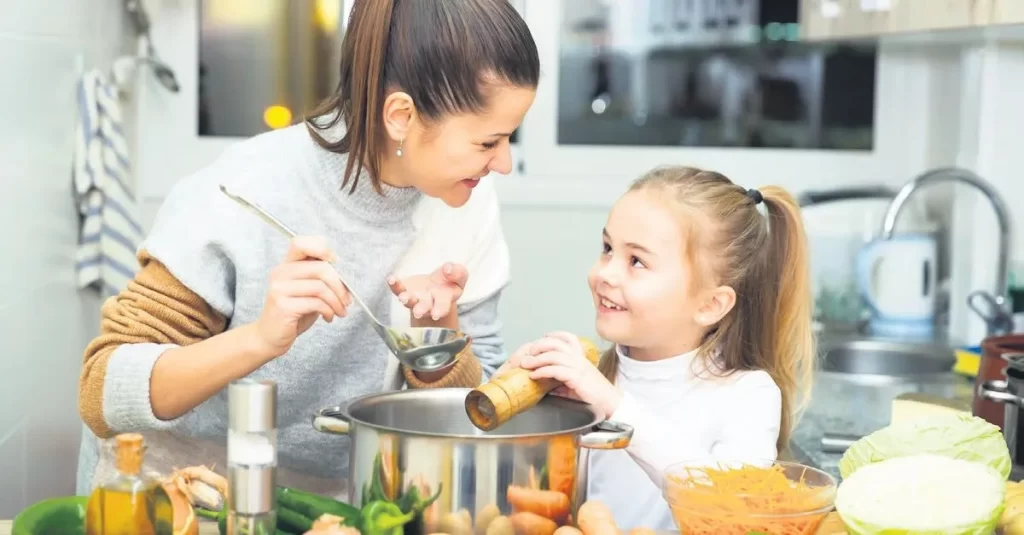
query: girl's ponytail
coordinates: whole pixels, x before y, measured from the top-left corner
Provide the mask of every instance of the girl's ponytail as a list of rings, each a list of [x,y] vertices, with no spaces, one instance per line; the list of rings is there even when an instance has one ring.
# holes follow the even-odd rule
[[[815,370],[816,357],[812,324],[812,297],[808,247],[798,203],[786,190],[776,186],[768,186],[760,190],[767,211],[769,224],[767,248],[769,273],[774,273],[778,280],[768,282],[777,284],[777,297],[774,309],[774,333],[760,338],[772,340],[771,355],[768,371],[782,391],[782,416],[779,451],[783,451],[796,420],[809,401]]]

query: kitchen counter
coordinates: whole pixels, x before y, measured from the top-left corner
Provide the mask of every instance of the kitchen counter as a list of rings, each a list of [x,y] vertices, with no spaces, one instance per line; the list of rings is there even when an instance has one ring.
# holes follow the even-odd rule
[[[894,397],[907,392],[921,392],[956,399],[971,399],[973,395],[973,382],[951,373],[940,381],[916,382],[870,386],[845,382],[835,374],[819,378],[815,385],[810,406],[794,430],[790,443],[790,453],[797,461],[824,470],[839,479],[839,463],[842,453],[826,453],[821,451],[821,439],[826,432],[858,436],[863,436],[888,425],[891,412],[891,402]]]
[[[201,522],[200,524],[199,535],[219,535],[216,523],[210,522]],[[12,524],[12,520],[0,520],[0,535],[11,535]]]

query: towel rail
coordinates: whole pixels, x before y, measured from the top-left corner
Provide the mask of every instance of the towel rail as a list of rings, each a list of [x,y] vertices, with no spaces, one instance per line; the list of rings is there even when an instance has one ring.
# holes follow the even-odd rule
[[[150,68],[161,85],[174,94],[180,91],[180,86],[172,69],[160,59],[156,52],[151,39],[150,30],[151,25],[149,17],[141,0],[124,0],[125,9],[138,37],[145,42],[145,54],[131,58],[135,64],[140,64]]]

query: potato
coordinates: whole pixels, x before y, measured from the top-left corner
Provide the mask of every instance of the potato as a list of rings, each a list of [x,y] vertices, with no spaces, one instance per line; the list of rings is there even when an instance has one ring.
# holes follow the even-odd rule
[[[455,513],[447,513],[443,515],[439,524],[439,530],[450,535],[473,535],[472,520],[467,509],[462,509]]]
[[[578,529],[574,527],[570,526],[564,526],[557,528],[553,535],[582,535],[582,532]]]
[[[502,515],[496,504],[489,504],[481,509],[477,514],[475,522],[475,531],[476,535],[486,535],[488,528],[492,521]]]
[[[1024,535],[1024,515],[1018,514],[1010,519],[1006,522],[1001,521],[1001,533],[1004,535]]]
[[[471,514],[468,509],[464,508],[459,510],[456,514],[459,516],[462,526],[470,533],[472,532],[473,524],[473,520]]]
[[[490,521],[490,522],[486,529],[485,535],[515,535],[515,530],[511,520],[506,516],[499,515]]]
[[[1009,524],[1011,520],[1022,515],[1024,512],[1024,494],[1018,494],[1014,495],[1007,495],[1005,503],[1005,507],[1000,520],[1000,525],[1005,525]]]

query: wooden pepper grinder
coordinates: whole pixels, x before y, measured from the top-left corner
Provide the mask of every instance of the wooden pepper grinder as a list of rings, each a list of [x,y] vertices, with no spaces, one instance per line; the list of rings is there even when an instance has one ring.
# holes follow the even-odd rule
[[[514,416],[533,407],[546,395],[559,386],[559,382],[552,379],[533,380],[529,377],[530,371],[520,368],[514,368],[494,377],[488,382],[471,391],[466,398],[465,405],[468,416],[474,425],[484,431],[494,430],[508,421]],[[600,350],[591,342],[584,338],[580,338],[586,357],[596,366],[600,358]]]

